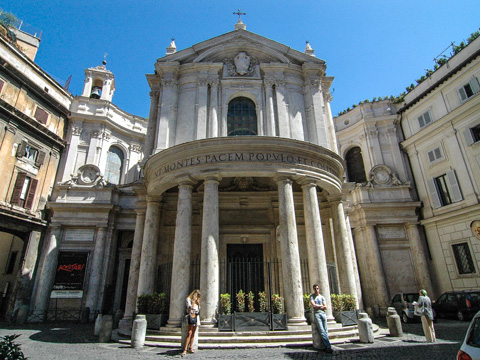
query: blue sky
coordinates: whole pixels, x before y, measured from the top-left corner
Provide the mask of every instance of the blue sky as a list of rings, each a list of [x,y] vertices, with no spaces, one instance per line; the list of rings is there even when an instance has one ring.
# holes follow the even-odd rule
[[[334,115],[361,100],[390,95],[397,95],[434,65],[433,58],[438,55],[453,41],[458,44],[480,27],[480,0],[440,1],[420,0],[389,1],[375,0],[330,1],[314,0],[293,1],[279,0],[239,0],[235,2],[226,0],[139,0],[135,1],[117,0],[66,0],[62,1],[44,0],[4,0],[0,6],[3,10],[11,12],[28,24],[42,31],[42,39],[36,62],[62,84],[73,74],[70,89],[74,95],[80,95],[83,87],[84,69],[99,65],[107,52],[107,68],[115,74],[116,88],[113,102],[122,109],[135,115],[148,116],[150,102],[148,85],[144,74],[153,73],[155,60],[163,56],[173,36],[178,50],[233,30],[238,17],[232,14],[239,8],[248,14],[242,18],[250,31],[284,44],[302,52],[307,39],[315,50],[315,55],[327,62],[327,76],[334,76],[332,110]]]

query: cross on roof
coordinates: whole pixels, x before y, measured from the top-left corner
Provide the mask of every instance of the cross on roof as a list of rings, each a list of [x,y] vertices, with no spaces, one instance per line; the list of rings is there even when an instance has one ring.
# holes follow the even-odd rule
[[[234,15],[238,15],[239,17],[239,22],[241,22],[241,15],[246,15],[246,14],[244,11],[242,14],[241,9],[238,9],[238,12],[233,12]]]

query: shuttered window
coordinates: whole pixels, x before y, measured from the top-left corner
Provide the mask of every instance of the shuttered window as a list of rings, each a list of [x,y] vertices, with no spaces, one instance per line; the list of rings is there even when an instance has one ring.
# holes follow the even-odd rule
[[[472,78],[471,80],[460,88],[458,89],[458,93],[461,101],[463,102],[467,100],[479,92],[480,92],[480,86],[477,78]]]
[[[46,124],[47,122],[48,116],[48,112],[37,106],[34,116],[37,120],[43,124]]]
[[[427,153],[429,162],[432,163],[438,160],[439,160],[443,159],[443,154],[440,147],[438,147],[428,152]]]
[[[34,201],[36,189],[38,184],[38,180],[31,178],[25,173],[19,172],[15,183],[14,188],[11,199],[11,204],[16,205],[23,207],[27,209],[31,209]]]
[[[429,190],[432,206],[433,208],[437,208],[461,201],[463,200],[463,198],[457,178],[454,170],[448,170],[445,174],[428,180],[427,185]]]
[[[469,146],[479,141],[480,141],[480,124],[478,125],[477,125],[464,131],[464,135],[466,142],[467,146]]]
[[[422,128],[426,126],[432,122],[432,118],[429,111],[425,112],[425,113],[418,117],[419,127]]]

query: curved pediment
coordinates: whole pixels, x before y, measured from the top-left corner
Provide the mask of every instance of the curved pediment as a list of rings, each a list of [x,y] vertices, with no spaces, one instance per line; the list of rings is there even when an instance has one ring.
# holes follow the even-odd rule
[[[324,64],[324,61],[312,56],[293,49],[287,46],[256,34],[245,30],[236,30],[196,44],[191,47],[158,59],[157,62],[168,62],[175,61],[181,64],[192,63],[217,63],[222,62],[226,59],[231,59],[239,54],[239,52],[244,52],[261,63],[277,63],[301,65],[305,63]]]

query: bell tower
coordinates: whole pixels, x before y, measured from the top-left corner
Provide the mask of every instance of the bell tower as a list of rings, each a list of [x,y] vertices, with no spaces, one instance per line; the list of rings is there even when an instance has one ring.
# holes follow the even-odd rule
[[[85,81],[82,96],[92,98],[100,99],[108,101],[112,101],[114,90],[115,92],[115,82],[113,73],[106,69],[106,61],[104,60],[101,65],[93,68],[85,69]]]

